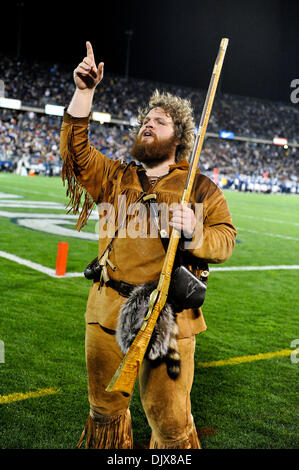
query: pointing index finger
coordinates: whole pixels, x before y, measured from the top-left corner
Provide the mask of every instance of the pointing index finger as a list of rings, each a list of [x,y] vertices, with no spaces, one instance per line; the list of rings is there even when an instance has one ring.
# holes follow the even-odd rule
[[[92,46],[90,42],[88,40],[86,43],[87,53],[87,57],[89,57],[93,62],[94,60],[94,55]]]

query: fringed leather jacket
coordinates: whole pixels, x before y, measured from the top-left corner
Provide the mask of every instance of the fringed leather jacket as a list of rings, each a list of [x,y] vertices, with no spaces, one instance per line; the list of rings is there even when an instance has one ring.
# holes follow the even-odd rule
[[[116,281],[123,281],[133,284],[140,284],[153,281],[159,278],[165,254],[165,250],[158,235],[151,237],[142,235],[136,222],[133,209],[130,221],[126,220],[127,225],[120,221],[121,214],[120,205],[125,205],[125,209],[132,208],[136,202],[144,193],[138,173],[146,171],[134,162],[127,163],[110,159],[90,145],[88,134],[89,118],[75,118],[65,113],[62,121],[60,150],[63,161],[62,177],[67,183],[67,195],[70,199],[70,206],[73,213],[78,213],[83,198],[83,203],[76,227],[79,231],[86,222],[95,203],[99,206],[101,226],[98,249],[98,259],[101,259],[110,243],[112,249],[109,252],[109,262],[106,266],[109,277]],[[236,234],[225,198],[221,190],[213,181],[198,170],[195,179],[190,199],[191,207],[200,206],[197,216],[198,221],[191,244],[187,245],[182,241],[179,246],[180,253],[197,260],[198,275],[204,269],[208,269],[208,263],[222,263],[230,257],[234,249]],[[98,323],[111,330],[116,330],[119,309],[125,299],[118,292],[104,284],[99,290],[99,282],[94,282],[90,290],[85,316],[88,323]],[[156,194],[158,204],[167,206],[180,202],[188,173],[189,163],[185,160],[170,166],[169,173],[158,180],[149,192]],[[188,309],[178,314],[179,338],[187,337],[205,330],[206,326],[201,309]],[[126,236],[128,232],[123,232],[124,228],[131,228],[130,236]],[[111,214],[102,209],[107,207],[109,202]],[[115,226],[121,227],[115,237]],[[109,227],[113,221],[114,227]]]

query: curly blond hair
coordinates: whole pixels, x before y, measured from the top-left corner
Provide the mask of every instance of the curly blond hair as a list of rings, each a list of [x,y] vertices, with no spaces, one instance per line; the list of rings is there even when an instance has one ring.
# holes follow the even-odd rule
[[[180,143],[177,147],[176,152],[176,163],[188,157],[193,147],[195,135],[195,125],[193,117],[193,112],[190,101],[173,95],[169,93],[161,93],[156,89],[150,99],[148,105],[144,108],[139,108],[137,113],[139,113],[137,118],[138,124],[132,131],[134,135],[137,135],[147,114],[153,109],[159,107],[163,109],[165,113],[170,115],[174,124],[174,133],[176,138],[178,139]]]

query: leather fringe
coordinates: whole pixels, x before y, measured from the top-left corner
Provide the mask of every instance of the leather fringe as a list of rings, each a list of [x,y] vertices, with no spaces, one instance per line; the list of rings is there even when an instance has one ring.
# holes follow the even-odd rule
[[[193,428],[187,439],[182,440],[178,441],[162,441],[155,437],[153,433],[152,434],[149,447],[151,449],[201,449],[201,445],[198,436],[195,426]]]
[[[94,419],[89,415],[86,422],[85,427],[78,443],[76,447],[80,448],[85,440],[85,449],[133,449],[133,433],[132,429],[130,412],[128,409],[125,414],[116,416],[107,421],[103,422]]]
[[[84,197],[84,201],[82,207],[76,226],[77,230],[80,231],[83,226],[86,225],[87,220],[91,213],[94,203],[92,198],[80,185],[77,181],[76,177],[79,173],[79,167],[73,154],[73,125],[71,125],[68,137],[68,152],[64,161],[62,169],[62,175],[63,185],[67,180],[67,185],[66,196],[70,198],[70,200],[66,208],[70,208],[67,213],[71,212],[75,215],[79,213],[82,195]]]

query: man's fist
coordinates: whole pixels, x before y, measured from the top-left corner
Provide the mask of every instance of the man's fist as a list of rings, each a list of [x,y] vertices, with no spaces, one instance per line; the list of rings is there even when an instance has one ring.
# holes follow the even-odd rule
[[[87,41],[86,44],[87,51],[87,55],[79,65],[74,71],[74,81],[77,88],[81,90],[95,88],[101,81],[103,77],[104,73],[104,63],[102,62],[99,63],[98,67],[96,67],[93,50],[91,43]]]
[[[179,231],[181,231],[186,238],[192,238],[195,229],[196,223],[196,218],[193,210],[187,206],[182,204],[178,204],[176,208],[170,209],[172,212],[172,220],[168,223]]]

